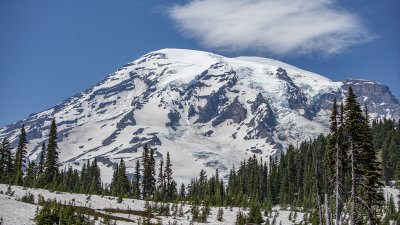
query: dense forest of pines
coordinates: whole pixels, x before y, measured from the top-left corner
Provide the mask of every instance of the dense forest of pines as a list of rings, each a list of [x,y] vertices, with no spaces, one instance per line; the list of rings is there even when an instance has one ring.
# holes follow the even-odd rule
[[[321,135],[313,140],[304,141],[296,148],[290,145],[285,154],[268,158],[258,158],[254,155],[243,161],[237,167],[233,166],[226,182],[220,177],[218,171],[210,177],[202,169],[199,175],[191,180],[187,187],[183,184],[179,186],[174,180],[171,160],[168,152],[165,160],[161,157],[158,170],[154,156],[154,150],[144,145],[142,159],[137,161],[132,180],[127,177],[125,163],[122,158],[115,169],[111,184],[107,186],[101,182],[100,170],[95,159],[85,162],[80,172],[69,167],[59,170],[58,163],[57,130],[55,120],[51,123],[47,147],[44,142],[37,162],[26,162],[26,135],[24,126],[22,126],[17,147],[14,155],[9,141],[4,137],[0,147],[0,181],[3,183],[61,191],[90,194],[97,194],[118,196],[120,200],[125,197],[166,202],[189,201],[195,206],[202,205],[205,210],[201,215],[207,215],[207,207],[212,206],[239,207],[250,208],[250,215],[238,214],[237,224],[262,223],[261,213],[270,213],[274,205],[309,212],[305,222],[316,224],[389,224],[389,220],[400,221],[400,213],[393,206],[386,206],[381,188],[384,184],[389,185],[395,180],[400,180],[400,122],[389,120],[381,120],[370,123],[366,105],[363,111],[350,87],[346,102],[339,104],[334,100],[330,122],[330,132],[327,136]],[[193,215],[199,213],[193,206]]]

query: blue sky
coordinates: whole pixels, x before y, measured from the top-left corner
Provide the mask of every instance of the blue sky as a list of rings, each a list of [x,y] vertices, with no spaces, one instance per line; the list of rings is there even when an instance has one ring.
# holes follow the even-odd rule
[[[340,81],[346,78],[358,78],[377,81],[389,86],[393,94],[400,100],[400,16],[397,12],[400,7],[399,0],[280,0],[181,0],[169,1],[161,0],[79,1],[75,0],[63,1],[0,1],[0,104],[0,126],[6,125],[26,117],[31,113],[40,112],[53,106],[67,98],[92,86],[127,62],[133,61],[140,56],[154,50],[165,48],[182,48],[209,51],[226,56],[255,55],[277,59],[301,68],[326,76],[335,81]]]

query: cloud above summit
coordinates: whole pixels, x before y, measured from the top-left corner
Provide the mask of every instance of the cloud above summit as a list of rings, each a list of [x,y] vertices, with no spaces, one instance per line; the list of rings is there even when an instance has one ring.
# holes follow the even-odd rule
[[[176,5],[169,9],[168,13],[184,36],[195,39],[208,48],[233,52],[242,51],[252,51],[282,56],[312,54],[316,53],[326,55],[330,55],[342,52],[353,45],[362,44],[373,39],[361,22],[357,15],[336,6],[335,0],[194,0],[182,5]]]

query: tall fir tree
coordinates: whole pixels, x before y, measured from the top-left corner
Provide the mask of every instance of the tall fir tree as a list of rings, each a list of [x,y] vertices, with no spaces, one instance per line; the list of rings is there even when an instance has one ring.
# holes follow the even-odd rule
[[[26,187],[33,187],[34,184],[36,180],[37,174],[37,170],[36,165],[33,160],[28,164],[28,166],[25,177],[24,177],[23,181],[23,185]]]
[[[57,182],[57,177],[59,172],[58,169],[58,154],[57,135],[57,131],[56,122],[54,118],[51,123],[46,154],[46,160],[44,164],[45,169],[44,174],[44,183],[45,185],[49,184],[53,182]]]
[[[149,149],[147,144],[144,145],[143,154],[143,160],[142,164],[143,170],[143,179],[142,192],[143,198],[147,198],[152,196],[154,193],[156,189],[155,167],[154,151],[153,149]]]
[[[174,190],[174,186],[176,186],[175,182],[174,182],[172,174],[173,174],[172,167],[172,165],[169,152],[167,152],[167,155],[165,169],[166,185],[167,193],[169,198],[172,198],[174,193],[177,190]]]
[[[140,192],[140,181],[141,177],[140,172],[140,163],[138,159],[136,162],[135,171],[134,175],[132,179],[132,187],[133,197],[138,199],[139,198],[141,193]]]
[[[142,173],[143,171],[142,179],[143,177],[142,194],[144,199],[149,196],[151,192],[150,191],[151,177],[151,173],[149,163],[149,150],[147,144],[145,144],[143,148],[142,161],[142,166],[143,168]]]
[[[346,100],[345,111],[345,131],[348,138],[349,144],[349,151],[351,158],[351,198],[350,202],[351,206],[350,213],[350,221],[351,225],[356,225],[358,218],[358,214],[356,211],[356,205],[359,197],[357,191],[361,176],[360,157],[360,146],[362,143],[362,135],[364,128],[364,120],[360,106],[356,99],[356,95],[354,93],[352,88],[350,87],[348,91],[348,95]]]
[[[6,151],[7,151],[5,147],[5,143],[8,142],[7,138],[5,137],[2,142],[0,148],[0,181],[1,179],[2,178],[5,171],[6,165],[6,153],[7,155]]]
[[[89,168],[89,179],[91,183],[90,185],[89,192],[91,194],[100,194],[102,190],[101,179],[100,169],[97,164],[97,158],[95,157],[91,164],[91,165]]]
[[[26,149],[26,144],[28,143],[26,138],[26,134],[25,129],[23,124],[20,131],[18,146],[17,147],[17,148],[15,156],[14,167],[14,174],[13,181],[14,179],[14,184],[18,185],[22,185],[23,180],[22,180],[24,168],[25,166],[25,157],[27,152]]]
[[[318,210],[319,224],[322,225],[323,223],[322,211],[321,188],[320,181],[321,175],[319,164],[319,157],[318,152],[312,144],[310,144],[311,151],[313,155],[314,172],[315,178],[315,192]]]
[[[151,148],[150,150],[149,159],[149,173],[150,177],[149,182],[149,191],[150,195],[154,195],[156,188],[156,168],[155,170],[156,162],[154,156],[154,149]]]
[[[363,126],[362,135],[362,140],[360,146],[360,155],[361,173],[362,177],[359,192],[360,199],[362,199],[361,204],[367,213],[367,216],[369,224],[379,224],[379,220],[377,216],[377,210],[376,206],[381,206],[384,199],[382,194],[380,190],[383,186],[381,182],[381,173],[380,164],[377,159],[376,154],[373,143],[370,125],[369,123],[368,112],[367,106],[365,105]]]
[[[163,165],[164,167],[163,159],[161,156],[160,162],[159,173],[157,183],[158,181],[158,187],[157,187],[159,191],[163,194],[165,193],[166,186],[164,170]]]
[[[39,156],[38,171],[38,175],[41,175],[44,171],[44,167],[45,159],[46,149],[44,141],[42,144],[42,148]]]
[[[184,199],[186,195],[186,191],[184,183],[182,183],[180,187],[179,195],[181,199]]]
[[[117,167],[117,168],[114,173],[114,175],[112,181],[113,181],[111,185],[112,190],[111,190],[114,196],[121,196],[129,194],[130,186],[129,180],[126,174],[126,166],[123,159],[121,158],[120,162]]]
[[[330,119],[330,135],[327,140],[326,164],[327,171],[330,178],[330,184],[334,185],[335,203],[335,225],[342,225],[344,218],[342,215],[343,203],[343,189],[344,179],[343,175],[344,171],[344,157],[346,153],[343,144],[343,105],[341,104],[339,113],[336,99],[335,97],[332,109],[332,113]]]
[[[1,164],[0,162],[1,169],[0,172],[0,181],[5,182],[9,182],[9,180],[11,177],[13,173],[13,160],[11,144],[10,143],[6,137],[5,136],[1,144],[0,155]]]

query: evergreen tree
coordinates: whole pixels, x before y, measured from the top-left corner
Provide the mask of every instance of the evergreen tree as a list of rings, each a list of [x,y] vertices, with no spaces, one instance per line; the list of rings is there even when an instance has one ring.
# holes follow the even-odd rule
[[[5,171],[6,165],[6,153],[7,155],[6,151],[7,151],[5,147],[5,143],[8,142],[7,138],[4,138],[2,144],[1,142],[0,151],[0,177],[1,179]]]
[[[142,192],[143,194],[143,198],[151,197],[154,193],[156,189],[155,168],[154,150],[148,148],[147,144],[144,145],[143,156],[143,160],[142,164],[143,170],[143,188]]]
[[[174,193],[176,192],[175,188],[173,187],[176,186],[176,185],[173,179],[172,174],[173,174],[172,169],[172,164],[170,159],[170,155],[168,151],[167,154],[167,156],[165,168],[166,187],[166,191],[168,195],[169,198],[172,198]]]
[[[154,195],[156,188],[156,173],[155,164],[156,162],[154,156],[154,150],[152,149],[150,149],[149,160],[149,193],[150,195]]]
[[[342,211],[343,203],[343,191],[344,177],[343,179],[344,161],[343,157],[346,153],[343,144],[343,105],[341,105],[339,114],[336,98],[335,97],[332,109],[332,114],[330,120],[331,123],[330,128],[330,135],[327,140],[328,142],[326,156],[326,166],[330,179],[330,183],[334,185],[335,201],[335,224],[339,225],[343,223]]]
[[[360,145],[360,156],[361,172],[362,176],[359,194],[363,204],[362,204],[368,214],[368,218],[369,224],[378,224],[378,220],[375,206],[380,206],[384,199],[380,189],[383,185],[380,180],[381,180],[380,169],[380,164],[377,159],[372,139],[371,129],[369,123],[367,106],[365,104],[365,115],[363,124],[362,137],[362,141]]]
[[[45,159],[46,149],[44,141],[42,144],[42,148],[39,156],[38,171],[37,171],[39,176],[40,175],[44,172],[44,167]]]
[[[120,162],[117,167],[117,168],[114,172],[111,185],[111,191],[114,196],[121,196],[125,195],[129,193],[130,187],[129,180],[126,174],[126,167],[123,159],[121,158]]]
[[[28,164],[27,173],[26,171],[26,176],[24,178],[23,183],[25,187],[32,187],[34,185],[36,178],[37,173],[36,168],[36,166],[34,162],[32,161]]]
[[[79,192],[82,193],[87,193],[88,191],[88,185],[90,185],[89,182],[90,180],[88,174],[88,170],[89,170],[87,165],[85,161],[84,163],[81,170],[80,179],[80,185]],[[86,162],[89,164],[89,161]]]
[[[358,197],[357,191],[357,187],[360,182],[361,173],[360,162],[360,147],[362,143],[362,135],[364,128],[364,119],[362,115],[360,106],[358,102],[356,101],[356,97],[351,87],[350,87],[348,91],[348,96],[346,100],[345,111],[345,132],[348,137],[349,141],[349,151],[351,158],[351,204],[350,219],[351,225],[356,225],[357,220],[357,216],[356,207]]]
[[[5,137],[2,142],[1,144],[0,155],[0,181],[4,182],[8,182],[13,172],[13,159],[11,149],[12,151],[11,145],[7,138]]]
[[[185,194],[185,186],[182,182],[179,193],[181,199],[184,199],[186,195]]]
[[[138,159],[136,162],[135,172],[132,180],[132,184],[133,194],[134,198],[139,198],[140,196],[140,163]]]
[[[46,154],[46,160],[44,164],[45,169],[44,174],[44,185],[49,184],[52,182],[57,182],[57,179],[54,180],[54,178],[57,178],[59,172],[58,169],[58,155],[57,134],[57,129],[55,119],[53,119],[51,123]]]
[[[158,186],[159,192],[160,190],[163,195],[165,192],[166,186],[164,170],[163,165],[163,158],[161,158],[160,161],[159,173],[158,180]]]
[[[142,190],[143,198],[145,198],[149,196],[151,192],[150,193],[151,177],[151,173],[149,159],[149,150],[147,144],[145,144],[143,149],[143,153],[142,160],[143,158],[142,164],[143,170],[143,176],[142,174],[143,181]]]
[[[28,143],[26,138],[26,134],[25,129],[23,124],[20,131],[20,133],[19,140],[15,156],[14,167],[14,176],[13,181],[14,179],[14,184],[18,185],[22,185],[22,179],[25,161],[26,151],[26,144]]]
[[[95,157],[90,166],[89,169],[88,174],[89,172],[89,176],[88,180],[91,180],[91,187],[89,193],[94,194],[100,194],[102,190],[101,179],[100,169],[97,164],[97,158]]]
[[[250,208],[250,211],[248,217],[248,222],[250,223],[257,224],[261,224],[263,221],[260,209],[260,207],[259,203],[255,202],[254,201]]]
[[[313,156],[314,162],[313,160],[315,175],[315,191],[317,203],[318,211],[318,215],[320,223],[318,224],[322,225],[323,224],[322,209],[321,193],[320,182],[320,175],[319,162],[318,158],[319,159],[318,153],[312,145],[311,145]]]

